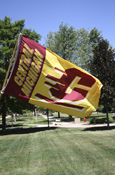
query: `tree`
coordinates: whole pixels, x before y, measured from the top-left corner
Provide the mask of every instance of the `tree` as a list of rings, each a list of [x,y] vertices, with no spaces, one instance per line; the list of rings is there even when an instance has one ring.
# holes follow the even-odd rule
[[[108,124],[108,128],[109,128],[108,111],[108,106],[113,105],[115,98],[115,64],[115,53],[113,49],[109,46],[109,42],[106,40],[102,39],[98,41],[98,45],[94,48],[93,52],[93,56],[89,61],[89,67],[91,74],[92,74],[98,78],[102,83],[103,84],[102,93],[100,100],[101,104],[104,104],[102,105],[106,106],[106,111]]]
[[[71,61],[73,57],[75,48],[76,48],[76,32],[74,28],[71,25],[69,28],[67,24],[64,25],[63,22],[62,22],[59,27],[59,30],[56,32],[55,33],[50,31],[48,35],[47,36],[46,43],[46,47],[50,49],[61,57],[67,60]]]
[[[47,35],[46,41],[45,42],[45,46],[51,50],[51,51],[55,52],[56,51],[55,44],[55,32],[50,31]]]
[[[89,38],[90,42],[94,48],[98,43],[98,40],[102,39],[102,35],[100,34],[103,32],[99,31],[98,30],[95,26],[90,32],[89,34]]]
[[[76,48],[75,55],[73,60],[74,64],[75,64],[80,67],[88,71],[88,69],[87,64],[86,64],[89,59],[92,54],[93,56],[93,49],[96,45],[98,43],[98,39],[101,39],[102,38],[101,33],[99,30],[94,27],[90,32],[87,30],[83,28],[79,29],[76,30],[76,36],[77,34],[76,39],[77,37],[76,42]]]
[[[89,59],[92,54],[93,56],[93,48],[97,43],[99,38],[100,39],[102,37],[100,31],[94,27],[90,32],[84,28],[75,30],[73,26],[69,27],[67,26],[69,25],[61,23],[57,32],[52,32],[50,31],[47,36],[46,43],[46,47],[56,53],[63,58],[68,60],[72,62],[78,66],[86,70],[88,70],[87,65],[88,64],[86,64]]]
[[[86,70],[87,70],[87,67],[86,62],[88,61],[89,57],[89,56],[92,52],[92,43],[91,45],[90,40],[88,30],[87,30],[83,28],[81,29],[76,30],[76,39],[77,37],[76,42],[76,46],[75,55],[73,59],[74,64],[75,64],[80,67]]]
[[[21,33],[28,37],[29,37],[37,42],[41,39],[41,37],[39,33],[38,35],[35,31],[31,31],[31,29],[24,29],[24,24],[25,20],[24,19],[17,21],[16,21],[13,23],[11,23],[11,18],[5,16],[4,20],[0,20],[0,59],[0,89],[2,89],[3,82],[5,78],[5,77],[9,64],[15,45],[16,44],[19,33]],[[5,125],[5,120],[6,106],[10,108],[12,112],[15,111],[14,105],[12,105],[12,101],[15,101],[15,106],[20,106],[20,109],[22,109],[21,104],[21,102],[18,102],[20,101],[14,98],[11,98],[5,95],[2,95],[2,98],[0,102],[1,104],[1,110],[4,116],[3,119],[4,120],[3,122]],[[27,108],[27,104],[22,102],[23,108]],[[29,103],[28,105],[30,106]]]

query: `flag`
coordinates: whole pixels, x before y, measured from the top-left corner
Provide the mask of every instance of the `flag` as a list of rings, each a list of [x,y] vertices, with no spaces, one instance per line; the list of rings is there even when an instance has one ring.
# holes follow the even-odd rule
[[[25,101],[29,103],[56,111],[57,111],[78,117],[83,118],[91,115],[92,111],[97,110],[102,84],[98,79],[69,61],[65,60],[45,47],[44,47],[32,40],[20,34],[18,41],[17,49],[14,63],[9,79],[7,83],[1,92],[2,93],[12,96]]]

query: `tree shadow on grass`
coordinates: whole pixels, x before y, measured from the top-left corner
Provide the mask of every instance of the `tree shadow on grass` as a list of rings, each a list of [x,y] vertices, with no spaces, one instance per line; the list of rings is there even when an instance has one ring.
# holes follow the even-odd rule
[[[25,119],[16,119],[16,122],[20,121],[18,122],[22,121],[25,121]]]
[[[55,127],[50,127],[46,126],[48,127],[39,127],[25,128],[19,128],[7,129],[4,131],[0,130],[0,135],[4,135],[19,134],[26,134],[38,132],[49,130],[53,130],[57,128]]]
[[[111,130],[115,129],[115,126],[109,126],[109,130],[107,126],[100,126],[98,127],[91,127],[83,129],[82,131],[98,131]]]

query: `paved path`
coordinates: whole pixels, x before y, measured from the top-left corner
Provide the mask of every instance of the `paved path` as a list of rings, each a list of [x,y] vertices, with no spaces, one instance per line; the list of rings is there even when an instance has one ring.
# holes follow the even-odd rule
[[[56,118],[52,117],[49,117],[49,121],[53,123],[48,126],[51,126],[60,127],[75,128],[81,128],[81,127],[85,128],[94,127],[102,127],[107,126],[107,124],[100,124],[92,125],[94,124],[89,124],[89,122],[84,123],[84,122],[79,123],[65,122],[60,121],[62,122],[56,122]],[[44,117],[46,120],[47,118],[47,116],[42,114],[41,112],[40,115]],[[111,126],[115,126],[115,123],[110,123],[109,125]]]

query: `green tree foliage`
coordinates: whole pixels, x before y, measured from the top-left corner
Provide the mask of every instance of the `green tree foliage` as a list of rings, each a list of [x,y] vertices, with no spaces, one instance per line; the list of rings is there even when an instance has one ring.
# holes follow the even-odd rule
[[[48,48],[63,58],[72,62],[78,66],[88,71],[86,62],[88,61],[91,55],[93,55],[93,48],[96,44],[99,38],[100,40],[101,36],[101,32],[98,31],[98,29],[94,28],[89,32],[88,30],[84,29],[85,28],[75,30],[73,26],[69,27],[67,26],[69,25],[61,23],[57,32],[52,32],[50,31],[47,36],[46,43],[46,47]]]
[[[41,40],[41,35],[36,33],[33,29],[33,31],[30,29],[23,28],[22,33],[24,35],[37,42],[38,44],[39,42],[40,38]]]
[[[92,58],[89,61],[89,67],[91,74],[92,74],[98,78],[102,83],[103,84],[102,93],[100,100],[101,104],[104,104],[102,105],[106,106],[107,118],[108,116],[108,106],[113,105],[115,98],[115,54],[114,50],[110,47],[108,41],[103,39],[101,39],[100,41],[99,39],[98,45],[94,48],[93,53],[94,54]]]
[[[103,32],[97,31],[99,30],[95,27],[90,31],[89,36],[90,43],[92,43],[92,46],[95,47],[97,45],[98,41],[98,40],[102,39],[102,35],[100,34]]]
[[[76,30],[77,39],[76,43],[76,47],[75,56],[73,62],[80,67],[86,70],[88,70],[87,66],[86,62],[87,63],[91,55],[92,57],[93,53],[93,49],[96,45],[98,43],[98,39],[102,38],[101,33],[99,30],[94,27],[90,32],[87,30],[83,28],[81,29]]]
[[[2,88],[3,82],[5,78],[6,73],[12,56],[15,45],[16,44],[19,33],[21,33],[30,38],[38,42],[41,38],[40,34],[37,34],[33,29],[33,31],[30,29],[26,29],[24,28],[24,24],[25,20],[24,19],[17,21],[16,21],[13,23],[11,23],[11,18],[5,16],[4,20],[0,20],[0,91]],[[25,107],[26,109],[28,108],[32,109],[34,107],[31,105],[14,98],[8,96],[4,97],[6,98],[7,107],[8,107],[14,112],[19,111],[21,112]],[[1,104],[1,100],[0,102]],[[2,107],[2,104],[1,105]]]
[[[86,70],[87,70],[87,67],[86,62],[88,61],[89,57],[89,56],[92,52],[92,44],[90,42],[89,34],[87,30],[83,28],[81,29],[76,30],[76,38],[77,38],[76,42],[76,46],[75,55],[73,59],[73,62],[78,66]]]
[[[55,32],[50,31],[47,35],[46,41],[45,42],[45,46],[51,50],[52,51],[56,53],[56,49],[55,44],[56,46],[55,41]]]
[[[9,109],[14,113],[23,114],[23,110],[25,110],[34,111],[35,107],[33,105],[19,99],[13,98],[15,97],[9,97],[11,98],[7,98],[8,108],[7,109],[9,113]]]
[[[11,19],[6,17],[5,16],[4,20],[0,20],[0,76],[1,74],[0,79],[0,89],[2,88],[1,85],[2,86],[6,72],[7,72],[8,67],[13,51],[15,45],[17,40],[18,34],[19,33],[21,32],[23,27],[24,27],[24,20],[18,21],[20,22],[15,22],[15,24],[13,24],[11,23]]]
[[[99,41],[98,45],[94,48],[93,53],[94,53],[93,58],[90,59],[89,64],[90,72],[95,76],[101,81],[103,85],[101,99],[101,103],[104,105],[108,104],[113,104],[113,102],[115,94],[115,61],[115,53],[113,49],[109,47],[109,42],[103,39]]]
[[[71,25],[69,28],[67,24],[64,25],[63,22],[62,22],[59,27],[59,30],[56,32],[51,32],[51,30],[47,36],[46,43],[46,47],[50,49],[61,57],[67,60],[71,61],[71,59],[72,59],[74,55],[74,51],[76,46],[76,32],[74,28]]]

